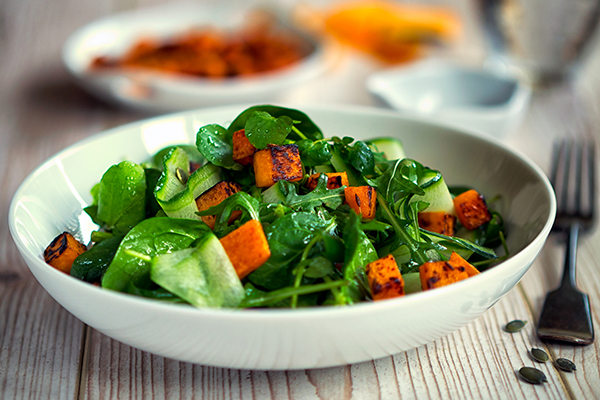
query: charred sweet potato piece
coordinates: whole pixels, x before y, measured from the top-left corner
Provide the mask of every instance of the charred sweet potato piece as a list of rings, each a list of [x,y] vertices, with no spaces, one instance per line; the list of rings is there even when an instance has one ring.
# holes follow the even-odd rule
[[[483,196],[474,190],[469,190],[457,196],[453,199],[456,213],[461,224],[468,230],[473,230],[490,221],[492,217]]]
[[[202,194],[195,200],[199,211],[203,211],[219,204],[228,197],[240,191],[241,187],[238,183],[234,182],[221,181]],[[202,216],[201,219],[213,230],[216,223],[216,215],[210,215],[208,216]],[[241,211],[234,211],[229,221],[230,223],[241,215]]]
[[[302,179],[303,173],[302,165],[297,145],[293,144],[278,146],[270,145],[266,149],[262,149],[255,152],[253,161],[256,183],[257,187],[265,188],[271,186],[280,180],[295,181]]]
[[[472,265],[458,254],[456,252],[452,252],[449,262],[456,268],[461,272],[463,267],[465,272],[467,272],[468,276],[471,277],[480,273],[479,270]]]
[[[44,258],[45,262],[57,269],[68,274],[69,274],[74,260],[81,254],[87,251],[87,247],[78,241],[69,232],[64,232],[57,236],[44,251]]]
[[[468,278],[479,273],[479,271],[456,253],[454,251],[448,261],[428,262],[421,265],[419,269],[422,289],[427,290],[445,286]]]
[[[267,261],[271,254],[268,243],[261,224],[255,220],[250,220],[235,230],[231,232],[220,240],[240,279],[242,279],[255,270]]]
[[[236,162],[245,166],[251,164],[253,160],[253,156],[257,149],[250,143],[245,134],[245,130],[242,129],[234,132],[232,142],[233,140],[233,160]]]
[[[325,173],[328,179],[327,182],[327,189],[334,189],[339,188],[342,186],[349,186],[348,178],[346,171],[338,173]],[[306,185],[308,189],[313,190],[316,188],[320,174],[318,173],[310,176],[307,181]]]
[[[419,227],[429,231],[439,233],[448,236],[453,236],[455,232],[455,223],[456,217],[442,211],[437,212],[422,212],[418,213],[418,221]]]
[[[373,300],[375,301],[402,296],[404,296],[404,282],[393,255],[391,254],[366,265],[366,271]]]
[[[358,214],[365,219],[372,219],[375,217],[376,203],[376,192],[374,188],[369,186],[352,186],[345,188],[345,199],[348,205]]]

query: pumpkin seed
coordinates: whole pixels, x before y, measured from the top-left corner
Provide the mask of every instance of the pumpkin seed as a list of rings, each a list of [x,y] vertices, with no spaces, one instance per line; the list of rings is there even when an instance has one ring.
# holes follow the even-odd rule
[[[558,358],[555,363],[558,368],[565,371],[570,372],[576,371],[576,365],[571,361],[567,359],[563,358]]]
[[[548,362],[549,358],[548,354],[543,350],[538,348],[532,348],[530,353],[533,359],[538,362],[543,363]]]
[[[541,384],[548,381],[545,375],[541,370],[531,367],[522,367],[519,371],[519,376],[527,382],[534,384]]]
[[[188,179],[188,175],[186,171],[179,167],[177,167],[175,173],[176,171],[176,176],[179,181],[183,184],[185,185],[187,183]]]
[[[514,320],[514,321],[509,322],[504,328],[505,331],[511,333],[515,333],[521,330],[527,323],[527,321],[518,320]]]

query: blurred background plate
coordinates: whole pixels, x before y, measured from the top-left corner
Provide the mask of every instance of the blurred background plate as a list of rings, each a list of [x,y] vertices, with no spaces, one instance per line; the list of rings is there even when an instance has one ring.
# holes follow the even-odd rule
[[[317,77],[326,70],[327,65],[323,43],[313,36],[294,27],[275,3],[236,0],[224,2],[178,3],[118,14],[92,23],[77,30],[68,38],[63,48],[63,61],[68,70],[86,90],[108,101],[145,111],[156,112],[176,111],[208,106],[245,102],[276,102],[286,90]],[[218,79],[143,70],[107,69],[91,71],[90,67],[95,58],[103,56],[118,57],[125,53],[141,39],[148,38],[167,41],[196,28],[212,27],[224,32],[231,31],[236,32],[244,27],[257,10],[270,13],[280,27],[296,34],[311,51],[297,63],[268,72],[240,77]]]

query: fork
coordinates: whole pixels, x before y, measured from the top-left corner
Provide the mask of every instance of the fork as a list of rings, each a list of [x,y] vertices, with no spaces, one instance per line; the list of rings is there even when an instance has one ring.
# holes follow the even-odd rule
[[[593,226],[595,209],[595,145],[592,140],[582,141],[564,140],[554,145],[553,164],[551,180],[557,196],[557,213],[553,231],[566,233],[565,263],[561,282],[558,288],[548,293],[544,302],[537,327],[537,333],[540,338],[578,344],[591,344],[595,338],[588,295],[577,289],[576,282],[577,243],[580,231],[585,232]]]

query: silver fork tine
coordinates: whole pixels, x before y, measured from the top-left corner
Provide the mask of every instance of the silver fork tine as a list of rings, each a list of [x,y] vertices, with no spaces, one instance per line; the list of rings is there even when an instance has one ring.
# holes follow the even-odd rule
[[[590,225],[592,224],[595,217],[595,208],[596,200],[595,187],[596,183],[595,170],[595,165],[596,153],[595,144],[593,140],[588,140],[586,146],[588,153],[588,189],[589,209]]]
[[[537,333],[540,338],[564,341],[569,343],[590,344],[594,339],[594,331],[588,296],[577,289],[576,282],[577,243],[579,234],[592,226],[595,206],[595,151],[593,142],[578,142],[563,140],[560,144],[555,146],[551,179],[557,196],[557,211],[555,227],[566,233],[565,265],[561,282],[558,288],[547,294],[538,322]],[[589,204],[584,204],[583,199],[588,200]]]

